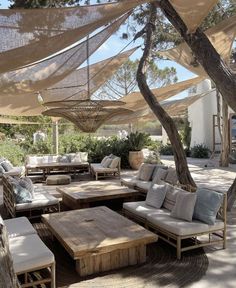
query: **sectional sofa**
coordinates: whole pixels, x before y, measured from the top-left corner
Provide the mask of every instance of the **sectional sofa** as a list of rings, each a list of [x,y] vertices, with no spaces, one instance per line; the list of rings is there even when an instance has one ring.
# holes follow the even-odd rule
[[[152,184],[147,193],[146,201],[133,202],[123,203],[123,214],[128,217],[142,224],[147,228],[157,233],[160,238],[176,248],[177,254],[177,259],[180,259],[182,252],[201,247],[220,244],[226,247],[226,217],[227,195],[219,192],[206,189],[202,189],[198,188],[196,192],[188,192],[160,180],[159,184]]]
[[[10,255],[6,255],[10,258],[13,267],[7,267],[10,269],[16,274],[20,285],[20,287],[35,287],[39,285],[43,287],[47,287],[44,285],[49,285],[53,288],[56,288],[55,273],[55,259],[53,254],[42,241],[34,228],[26,217],[21,217],[13,219],[3,220],[0,215],[1,240],[5,248],[6,248],[5,253],[10,252]],[[7,285],[11,285],[9,282]]]
[[[25,168],[26,175],[31,175],[35,173],[39,172],[43,173],[44,178],[53,171],[58,171],[71,172],[75,173],[78,170],[83,170],[89,171],[88,154],[87,152],[78,152],[76,153],[71,153],[63,155],[29,155],[26,157]]]
[[[166,182],[172,185],[176,185],[178,184],[178,180],[175,169],[161,164],[151,164],[143,163],[140,167],[136,175],[131,177],[121,178],[121,185],[129,187],[129,188],[138,190],[143,193],[146,194],[151,186],[154,184],[156,184],[161,180]]]
[[[4,175],[3,178],[3,202],[6,209],[9,215],[13,218],[21,214],[27,214],[28,218],[38,217],[41,213],[48,212],[60,211],[60,204],[59,199],[53,196],[49,193],[47,191],[44,187],[39,187],[31,183],[32,188],[28,188],[29,185],[23,187],[20,185],[15,185],[18,181],[22,181],[22,179],[15,177]],[[17,200],[16,190],[20,190],[19,193],[23,193],[23,197],[26,197],[25,201],[20,198],[21,202]],[[30,199],[26,196],[30,194]],[[24,189],[18,189],[18,187],[22,188]],[[27,180],[30,181],[30,179]]]

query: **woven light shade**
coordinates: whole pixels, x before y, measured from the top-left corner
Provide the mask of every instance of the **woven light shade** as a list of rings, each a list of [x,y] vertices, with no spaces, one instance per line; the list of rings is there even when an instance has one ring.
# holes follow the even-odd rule
[[[43,115],[57,117],[62,117],[68,120],[76,125],[80,130],[84,132],[91,133],[95,132],[101,125],[115,115],[124,114],[128,113],[130,110],[118,107],[117,109],[116,105],[120,105],[119,101],[90,100],[88,99],[86,100],[81,100],[74,103],[74,101],[70,102],[68,106],[66,107],[65,103],[61,103],[64,107],[50,109],[44,112],[43,111]],[[72,104],[76,104],[73,106]]]

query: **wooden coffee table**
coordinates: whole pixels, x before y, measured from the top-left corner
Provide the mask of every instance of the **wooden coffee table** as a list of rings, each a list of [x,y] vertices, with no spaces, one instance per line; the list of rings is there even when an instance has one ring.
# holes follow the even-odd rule
[[[157,241],[157,235],[147,230],[141,226],[133,222],[104,206],[99,207],[42,215],[42,219],[49,229],[76,262],[76,269],[80,276],[85,276],[100,272],[107,271],[123,267],[144,263],[146,260],[146,244]]]
[[[72,209],[87,208],[91,206],[91,203],[108,200],[121,199],[130,199],[135,200],[140,194],[140,192],[136,190],[121,186],[120,183],[109,181],[83,181],[78,184],[69,186],[57,187],[57,191],[62,194],[62,200],[64,204]]]

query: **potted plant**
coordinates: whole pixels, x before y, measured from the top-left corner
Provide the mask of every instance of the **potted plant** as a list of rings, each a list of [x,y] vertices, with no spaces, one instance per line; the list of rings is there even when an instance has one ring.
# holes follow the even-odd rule
[[[131,133],[127,137],[129,145],[129,163],[132,169],[137,170],[138,170],[141,164],[144,160],[144,156],[142,150],[145,146],[147,143],[149,136],[148,134],[135,131],[137,132]]]

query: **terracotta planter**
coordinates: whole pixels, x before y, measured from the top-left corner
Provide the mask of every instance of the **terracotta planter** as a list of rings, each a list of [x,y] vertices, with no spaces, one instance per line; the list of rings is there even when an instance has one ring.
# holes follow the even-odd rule
[[[140,166],[143,162],[144,160],[143,152],[141,151],[129,151],[129,163],[132,169],[137,170],[138,170]]]

